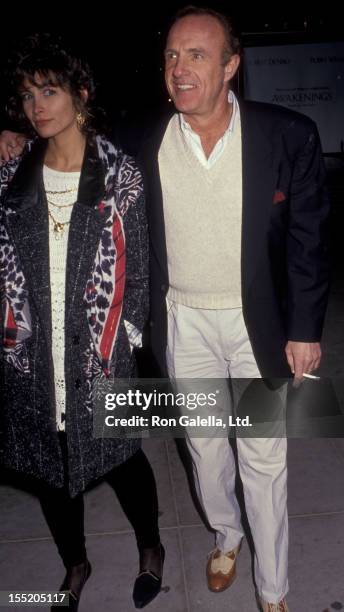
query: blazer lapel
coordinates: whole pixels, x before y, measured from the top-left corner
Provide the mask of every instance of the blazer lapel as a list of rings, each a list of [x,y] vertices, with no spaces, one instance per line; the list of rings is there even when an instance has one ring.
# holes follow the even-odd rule
[[[278,175],[277,170],[274,166],[273,149],[271,142],[272,135],[266,134],[263,128],[260,115],[249,102],[240,103],[242,134],[242,159],[243,193],[242,232],[242,287],[243,295],[247,294],[255,274],[262,250],[266,244],[266,236],[274,193]]]
[[[161,120],[158,127],[143,144],[139,157],[138,162],[143,174],[148,222],[149,222],[149,228],[151,247],[155,255],[156,260],[160,265],[164,275],[167,281],[168,272],[164,216],[163,207],[163,200],[159,169],[158,158],[159,151],[171,114]]]

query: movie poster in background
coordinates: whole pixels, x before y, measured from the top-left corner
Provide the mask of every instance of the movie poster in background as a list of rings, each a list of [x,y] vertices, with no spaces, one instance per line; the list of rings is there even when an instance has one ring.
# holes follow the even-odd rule
[[[344,42],[332,43],[302,44],[246,48],[244,52],[244,90],[246,99],[267,102],[281,105],[306,114],[316,122],[319,130],[324,152],[329,153],[340,152],[344,147]]]

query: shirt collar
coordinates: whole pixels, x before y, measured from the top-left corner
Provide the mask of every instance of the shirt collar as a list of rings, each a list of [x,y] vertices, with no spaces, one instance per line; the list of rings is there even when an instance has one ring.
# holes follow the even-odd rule
[[[239,106],[238,101],[233,91],[229,89],[228,96],[228,103],[233,105],[232,113],[230,121],[228,127],[224,134],[233,132],[234,130],[236,118],[239,112]],[[194,132],[189,123],[185,119],[182,113],[179,113],[180,126],[183,132]]]

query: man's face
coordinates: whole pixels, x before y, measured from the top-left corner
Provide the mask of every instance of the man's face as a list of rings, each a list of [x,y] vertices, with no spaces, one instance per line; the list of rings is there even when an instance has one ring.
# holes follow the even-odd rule
[[[239,56],[234,54],[225,66],[223,62],[223,52],[225,45],[225,38],[222,26],[214,17],[206,15],[191,15],[182,18],[173,25],[168,36],[165,52],[165,80],[168,91],[178,111],[191,118],[210,118],[223,105],[227,104],[228,87],[227,83],[234,75],[239,64]]]

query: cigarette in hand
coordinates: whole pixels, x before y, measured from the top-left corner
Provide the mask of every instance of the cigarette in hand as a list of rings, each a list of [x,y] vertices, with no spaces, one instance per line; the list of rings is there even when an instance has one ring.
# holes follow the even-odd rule
[[[320,377],[318,376],[312,375],[307,373],[303,373],[302,375],[305,379],[306,378],[313,380],[320,380]]]

